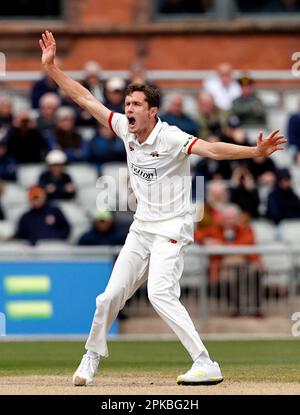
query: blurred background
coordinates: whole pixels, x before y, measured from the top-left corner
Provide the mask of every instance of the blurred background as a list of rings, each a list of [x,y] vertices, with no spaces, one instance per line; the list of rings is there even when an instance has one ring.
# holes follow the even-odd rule
[[[266,134],[278,128],[289,140],[285,150],[270,157],[238,162],[216,161],[191,157],[193,185],[193,202],[203,220],[195,222],[195,244],[187,248],[185,269],[182,279],[182,299],[201,334],[291,335],[292,315],[300,309],[299,245],[300,235],[300,107],[298,60],[300,28],[300,1],[296,0],[118,0],[114,2],[103,0],[11,0],[1,6],[0,51],[6,57],[6,73],[0,76],[0,310],[5,314],[7,335],[85,335],[89,329],[95,306],[95,297],[105,288],[114,262],[131,223],[133,212],[126,208],[128,182],[125,151],[121,140],[74,104],[41,70],[39,40],[42,31],[51,29],[57,40],[57,65],[86,87],[112,111],[122,112],[125,89],[130,82],[144,82],[157,86],[162,96],[161,119],[205,140],[254,145],[260,130]],[[112,334],[137,335],[170,335],[169,330],[155,314],[147,300],[146,287],[142,287],[127,304],[111,330]],[[197,200],[196,176],[204,176],[204,199]],[[115,196],[102,179],[109,175],[117,182]],[[95,208],[99,199],[109,199],[111,210]],[[116,210],[115,199],[125,208]]]

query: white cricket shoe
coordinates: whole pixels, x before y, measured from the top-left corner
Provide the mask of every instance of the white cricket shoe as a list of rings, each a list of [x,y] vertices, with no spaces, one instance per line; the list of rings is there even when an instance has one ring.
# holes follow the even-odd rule
[[[100,356],[98,357],[92,357],[87,354],[84,354],[83,356],[80,364],[73,376],[73,385],[78,386],[86,386],[92,383],[93,379],[93,377],[97,369],[100,360]]]
[[[182,385],[214,385],[219,383],[223,381],[223,377],[218,362],[210,362],[212,363],[207,362],[208,363],[194,363],[192,367],[189,371],[184,374],[177,376],[177,384]]]

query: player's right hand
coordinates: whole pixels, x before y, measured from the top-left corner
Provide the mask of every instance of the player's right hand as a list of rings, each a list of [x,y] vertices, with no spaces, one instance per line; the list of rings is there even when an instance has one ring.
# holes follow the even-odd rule
[[[54,37],[51,32],[50,32],[46,30],[42,35],[42,39],[39,40],[39,44],[41,48],[42,52],[42,64],[45,65],[49,65],[54,63],[54,60],[56,52],[56,43]]]

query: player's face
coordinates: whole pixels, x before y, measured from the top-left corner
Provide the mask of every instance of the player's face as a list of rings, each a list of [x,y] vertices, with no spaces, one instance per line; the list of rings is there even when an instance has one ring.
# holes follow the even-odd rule
[[[138,134],[148,129],[151,123],[155,117],[157,112],[157,108],[149,108],[149,104],[145,99],[144,93],[139,91],[134,91],[131,95],[127,95],[125,99],[125,114],[129,122],[129,132],[139,135]]]

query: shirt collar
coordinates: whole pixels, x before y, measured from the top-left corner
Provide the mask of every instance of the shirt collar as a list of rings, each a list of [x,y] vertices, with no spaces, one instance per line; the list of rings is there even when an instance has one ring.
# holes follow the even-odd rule
[[[135,134],[129,134],[129,139],[128,141],[139,144],[139,145],[143,145],[147,144],[148,145],[152,145],[163,126],[163,124],[159,117],[158,120],[155,126],[146,140],[146,141],[141,144],[139,143],[137,138]]]

